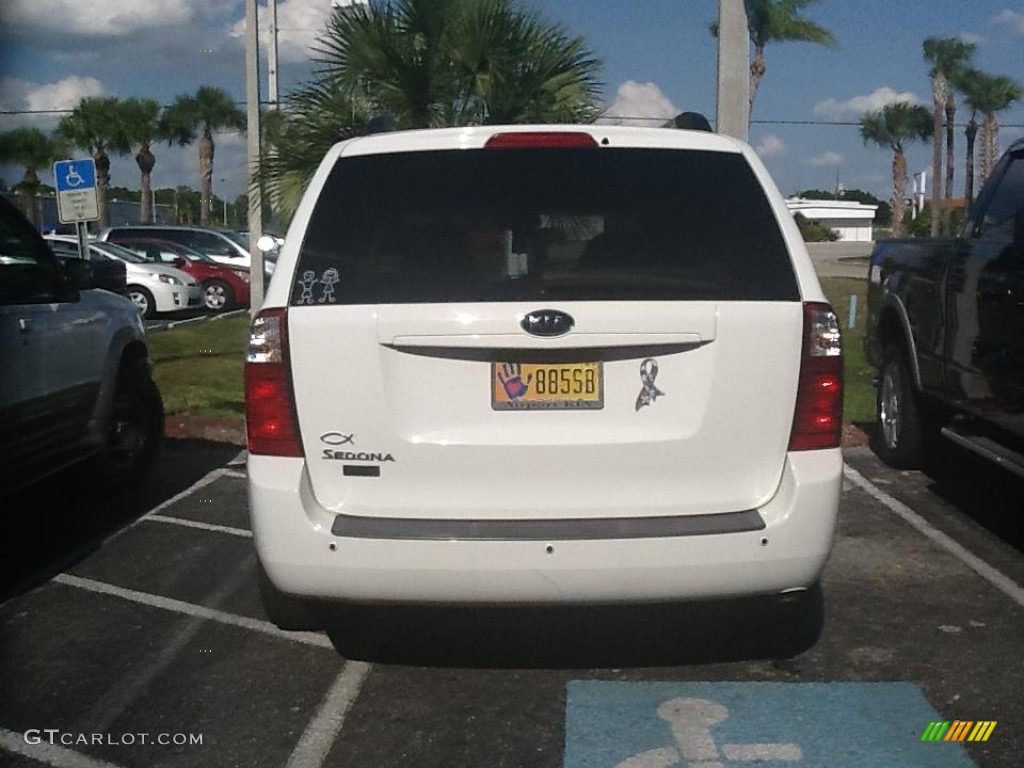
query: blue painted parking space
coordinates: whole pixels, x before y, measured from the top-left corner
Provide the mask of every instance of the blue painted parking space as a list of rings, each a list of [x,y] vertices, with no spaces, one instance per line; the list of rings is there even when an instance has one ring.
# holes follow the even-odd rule
[[[930,724],[942,720],[917,686],[909,683],[653,682],[572,681],[567,690],[564,768],[727,768],[756,765],[762,768],[879,768],[971,768],[974,764],[962,744],[955,741],[921,741]]]

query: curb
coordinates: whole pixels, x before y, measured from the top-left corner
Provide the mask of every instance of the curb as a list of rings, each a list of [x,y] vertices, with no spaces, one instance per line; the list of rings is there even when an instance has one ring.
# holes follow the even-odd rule
[[[205,322],[211,322],[249,312],[248,308],[240,308],[235,310],[214,315],[203,315],[196,317],[178,321],[170,321],[156,325],[145,328],[147,334],[154,332],[170,330],[180,326]]]

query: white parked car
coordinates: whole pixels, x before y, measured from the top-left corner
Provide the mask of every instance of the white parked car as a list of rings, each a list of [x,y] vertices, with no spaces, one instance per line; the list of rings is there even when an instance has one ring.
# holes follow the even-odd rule
[[[216,261],[231,267],[247,269],[251,267],[251,258],[248,235],[232,230],[194,227],[181,225],[122,225],[109,228],[100,233],[99,240],[117,243],[124,240],[139,239],[160,239],[184,245],[207,255]],[[268,283],[274,270],[276,259],[276,250],[264,255],[264,272]]]
[[[282,627],[316,627],[318,602],[482,604],[602,603],[769,596],[815,638],[821,627],[819,580],[831,550],[841,489],[842,362],[840,333],[792,216],[758,156],[743,142],[701,131],[592,126],[454,128],[367,136],[338,144],[326,155],[296,212],[262,310],[252,325],[246,368],[249,498],[267,612]]]
[[[144,318],[150,318],[161,313],[176,312],[184,309],[202,307],[204,302],[204,291],[197,281],[190,275],[176,268],[154,263],[134,252],[117,244],[89,240],[90,254],[124,262],[126,270],[127,294]],[[77,256],[78,248],[77,239],[73,236],[47,235],[45,239],[55,251],[73,250]]]

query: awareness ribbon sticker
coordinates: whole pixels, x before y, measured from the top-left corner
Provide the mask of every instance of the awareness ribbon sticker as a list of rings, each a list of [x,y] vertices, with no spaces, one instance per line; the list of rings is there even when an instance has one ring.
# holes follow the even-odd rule
[[[640,369],[640,375],[642,387],[636,401],[635,410],[638,411],[643,407],[649,405],[657,399],[657,397],[665,394],[654,383],[658,373],[658,365],[655,359],[649,358],[642,362]]]

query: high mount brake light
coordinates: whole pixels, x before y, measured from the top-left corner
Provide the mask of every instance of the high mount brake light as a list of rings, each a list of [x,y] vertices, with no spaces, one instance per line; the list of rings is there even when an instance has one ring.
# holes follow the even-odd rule
[[[511,132],[494,134],[485,142],[485,149],[550,148],[565,148],[598,147],[598,143],[591,134],[584,132],[551,132]]]
[[[841,443],[843,396],[843,361],[838,319],[829,305],[824,303],[806,302],[803,306],[803,332],[798,391],[789,446],[789,451],[812,450],[839,447]]]
[[[294,406],[288,351],[287,309],[269,309],[261,312],[254,320],[251,328],[245,363],[245,404],[248,439],[248,449],[251,454],[299,457],[304,456]]]

